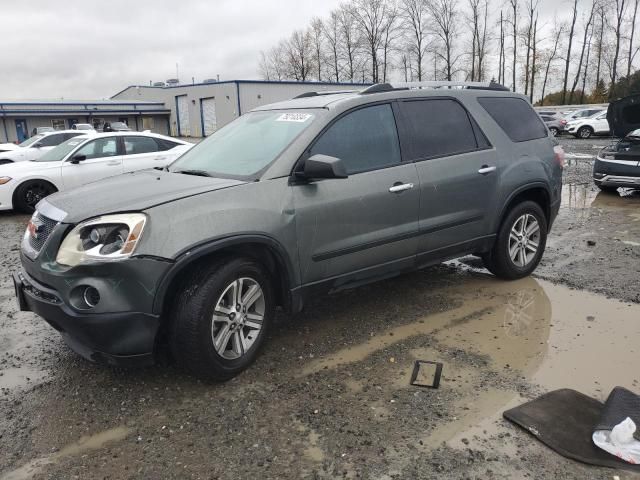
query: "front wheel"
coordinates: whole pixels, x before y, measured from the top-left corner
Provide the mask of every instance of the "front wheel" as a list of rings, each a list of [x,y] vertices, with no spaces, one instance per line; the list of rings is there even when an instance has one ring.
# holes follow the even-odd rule
[[[553,137],[556,137],[559,133],[559,132],[558,128],[554,127],[550,127],[549,129]]]
[[[586,139],[590,138],[593,134],[593,130],[589,127],[584,126],[580,128],[577,133],[579,138]]]
[[[504,220],[492,249],[489,253],[483,256],[485,267],[495,275],[501,278],[512,280],[527,276],[533,272],[541,260],[546,245],[547,231],[547,222],[544,213],[539,205],[532,201],[525,201],[513,207]]]
[[[19,211],[26,213],[33,213],[38,202],[49,195],[57,191],[57,189],[50,183],[44,180],[30,180],[18,186],[14,193],[13,200],[14,208]]]
[[[274,312],[274,295],[269,276],[262,266],[250,259],[239,258],[222,260],[196,273],[186,281],[178,295],[173,309],[170,342],[172,354],[179,364],[200,378],[210,381],[225,381],[237,375],[254,361],[263,342]]]

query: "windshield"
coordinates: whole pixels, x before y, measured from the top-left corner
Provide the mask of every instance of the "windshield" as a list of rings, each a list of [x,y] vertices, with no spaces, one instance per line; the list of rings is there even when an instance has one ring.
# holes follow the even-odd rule
[[[60,144],[54,148],[50,150],[43,155],[32,161],[43,162],[48,162],[61,161],[73,150],[85,141],[88,136],[84,135],[82,136],[74,137]]]
[[[169,167],[171,172],[190,171],[203,172],[211,176],[226,176],[242,178],[253,176],[273,162],[292,141],[313,122],[315,114],[301,110],[296,111],[262,111],[245,114],[216,132],[207,139],[188,151]]]
[[[40,139],[45,136],[42,134],[38,134],[33,136],[19,144],[20,147],[27,147],[31,145]]]

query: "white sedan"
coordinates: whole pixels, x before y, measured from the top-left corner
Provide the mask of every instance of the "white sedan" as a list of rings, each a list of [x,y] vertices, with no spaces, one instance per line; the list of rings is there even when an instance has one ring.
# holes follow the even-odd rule
[[[66,141],[35,160],[4,165],[0,165],[0,210],[14,209],[29,213],[41,199],[54,192],[73,188],[105,178],[129,172],[157,167],[165,167],[193,146],[193,144],[173,138],[151,133],[125,132],[113,132],[111,133],[86,133]]]
[[[18,145],[10,144],[4,144],[0,145],[0,165],[15,162],[27,161],[36,159],[62,143],[85,132],[70,130],[62,130],[60,131],[55,131],[39,133],[31,137]]]

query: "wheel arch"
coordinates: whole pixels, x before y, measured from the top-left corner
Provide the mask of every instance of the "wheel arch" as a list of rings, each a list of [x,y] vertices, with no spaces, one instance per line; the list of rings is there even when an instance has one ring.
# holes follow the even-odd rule
[[[30,182],[34,181],[38,181],[46,183],[50,185],[54,188],[54,193],[60,191],[60,187],[56,183],[56,182],[49,178],[42,176],[33,176],[35,177],[30,177],[19,179],[11,194],[13,207],[15,206],[17,193],[22,186]]]
[[[292,304],[291,291],[295,277],[293,267],[284,247],[276,240],[266,235],[258,234],[246,234],[208,242],[192,247],[179,255],[172,267],[163,278],[158,287],[153,306],[153,313],[160,315],[168,311],[168,307],[173,301],[181,283],[196,269],[204,263],[209,263],[224,256],[234,255],[252,258],[264,266],[274,281],[276,293],[277,304],[288,311],[292,311]]]
[[[500,213],[498,225],[496,227],[496,231],[499,231],[509,211],[516,205],[524,201],[533,201],[539,204],[543,211],[547,222],[547,228],[550,228],[551,212],[551,193],[547,185],[542,182],[538,182],[524,185],[513,191],[506,201]]]

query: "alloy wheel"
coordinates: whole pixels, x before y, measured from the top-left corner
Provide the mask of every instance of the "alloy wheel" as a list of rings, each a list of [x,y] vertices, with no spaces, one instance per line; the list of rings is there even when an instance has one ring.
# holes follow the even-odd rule
[[[235,280],[226,287],[217,301],[211,324],[211,335],[214,347],[217,353],[222,357],[229,360],[237,359],[245,355],[252,347],[259,335],[262,328],[266,305],[264,293],[258,282],[252,278],[244,277]]]
[[[38,202],[50,194],[49,189],[45,184],[39,183],[32,183],[29,187],[25,194],[25,201],[27,205],[31,207],[35,207]]]
[[[510,232],[508,246],[508,254],[511,260],[517,267],[524,268],[534,259],[537,254],[541,237],[540,226],[535,216],[530,214],[524,214],[516,219]]]

